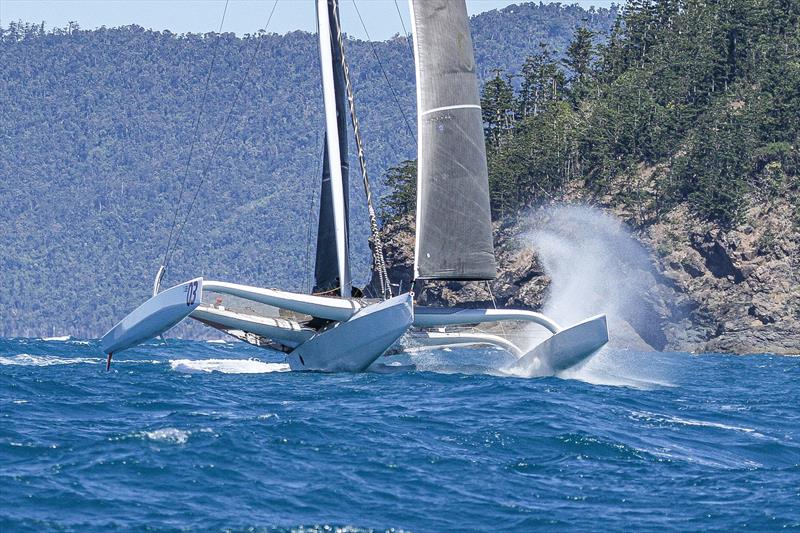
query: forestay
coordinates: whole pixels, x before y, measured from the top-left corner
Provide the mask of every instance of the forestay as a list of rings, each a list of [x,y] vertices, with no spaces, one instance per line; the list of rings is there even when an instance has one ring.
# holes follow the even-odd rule
[[[416,70],[418,122],[418,168],[417,225],[415,257],[415,278],[422,279],[480,280],[495,278],[496,274],[492,235],[487,169],[482,118],[475,62],[467,12],[464,0],[410,0]]]

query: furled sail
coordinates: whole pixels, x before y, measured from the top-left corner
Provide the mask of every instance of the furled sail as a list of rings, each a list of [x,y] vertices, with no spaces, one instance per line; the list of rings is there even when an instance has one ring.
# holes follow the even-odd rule
[[[321,196],[316,255],[314,293],[337,291],[342,296],[351,296],[350,277],[348,224],[349,216],[348,194],[349,172],[347,136],[346,93],[341,54],[336,40],[338,16],[334,16],[334,10],[339,10],[335,0],[317,0],[317,6],[323,93],[325,106],[326,126]]]
[[[465,0],[410,0],[416,70],[418,125],[418,189],[416,227],[415,278],[423,279],[478,280],[493,279],[496,275],[489,201],[488,177],[480,101],[475,62]]]

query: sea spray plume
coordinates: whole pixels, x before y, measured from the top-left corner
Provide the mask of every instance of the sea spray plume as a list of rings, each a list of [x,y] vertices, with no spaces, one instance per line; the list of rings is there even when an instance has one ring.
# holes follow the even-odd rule
[[[593,207],[574,205],[562,205],[533,213],[530,218],[531,228],[525,236],[551,280],[543,312],[566,327],[593,315],[607,314],[612,346],[641,349],[645,347],[643,340],[652,348],[661,349],[665,342],[659,317],[648,302],[647,295],[656,285],[649,253],[633,237],[621,221]]]

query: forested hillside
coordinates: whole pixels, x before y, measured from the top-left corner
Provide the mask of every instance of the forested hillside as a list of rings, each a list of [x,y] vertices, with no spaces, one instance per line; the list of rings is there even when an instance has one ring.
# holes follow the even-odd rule
[[[197,197],[165,283],[173,283],[195,275],[290,289],[307,289],[313,267],[310,263],[322,141],[316,38],[308,33],[236,35],[178,35],[135,27],[83,30],[76,27],[50,30],[39,24],[11,23],[0,35],[0,336],[66,334],[94,337],[148,296],[175,213],[179,222]],[[370,171],[380,193],[383,170],[414,155],[414,142],[402,116],[415,123],[412,58],[405,37],[375,44],[348,39],[347,47]],[[517,72],[525,57],[545,42],[555,56],[563,55],[576,27],[586,27],[601,36],[611,28],[617,12],[556,5],[528,4],[482,14],[472,20],[480,72],[490,80],[495,69]],[[358,179],[353,179],[352,202],[355,222],[352,228],[362,281],[366,278],[366,217]],[[187,191],[178,202],[181,179],[186,174]],[[200,112],[199,132],[193,145],[195,122]]]
[[[483,102],[490,156],[494,211],[508,212],[545,200],[576,181],[595,193],[615,195],[635,216],[631,219],[637,226],[653,222],[684,201],[699,216],[727,227],[742,222],[749,204],[797,192],[800,152],[800,3],[781,0],[725,0],[714,2],[690,0],[628,1],[624,16],[619,18],[607,42],[598,45],[591,29],[578,29],[563,61],[543,50],[526,58],[517,90],[501,71],[484,85]]]
[[[496,69],[483,86],[482,97],[493,213],[497,219],[580,188],[628,210],[631,224],[642,227],[657,221],[684,202],[693,213],[726,229],[744,221],[747,208],[758,202],[796,197],[800,182],[800,3],[781,0],[724,0],[712,3],[693,0],[631,0],[607,37],[587,27],[578,28],[563,57],[544,45],[525,56],[518,71]],[[413,165],[406,164],[390,169],[395,194],[385,203],[389,210],[400,214],[411,211],[408,200],[414,201]],[[800,205],[794,214],[800,222]]]

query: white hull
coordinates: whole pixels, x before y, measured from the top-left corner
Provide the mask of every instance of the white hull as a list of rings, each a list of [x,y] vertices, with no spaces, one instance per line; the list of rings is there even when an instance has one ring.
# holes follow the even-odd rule
[[[449,309],[416,307],[413,327],[443,328],[439,331],[412,331],[410,337],[417,349],[479,345],[489,345],[506,350],[519,359],[504,370],[514,374],[532,376],[555,375],[566,370],[580,366],[608,342],[608,333],[605,315],[596,316],[565,329],[551,319],[539,313],[521,310],[473,309]],[[510,341],[499,336],[476,332],[448,332],[443,329],[448,326],[477,324],[502,321],[522,321],[536,323],[550,331],[552,335],[526,353]]]
[[[385,301],[367,306],[346,321],[340,322],[322,331],[312,338],[299,346],[288,355],[288,362],[292,370],[306,370],[326,372],[360,372],[366,370],[373,362],[390,348],[411,326],[413,319],[413,309],[411,294],[404,294]]]
[[[188,316],[229,332],[252,334],[275,343],[279,348],[290,352],[286,358],[292,370],[331,372],[360,372],[367,368],[413,326],[419,327],[441,327],[503,321],[526,321],[540,324],[553,334],[527,353],[500,336],[477,332],[415,331],[410,335],[417,348],[476,345],[491,345],[504,349],[519,359],[507,369],[510,373],[532,375],[552,375],[582,364],[609,340],[605,317],[597,316],[565,329],[544,315],[522,310],[413,308],[411,294],[405,294],[370,306],[353,300],[319,297],[221,282],[204,282],[202,278],[197,278],[157,294],[124,318],[101,339],[101,347],[106,354],[116,353],[162,334]],[[330,316],[342,316],[340,320],[331,322],[319,330],[287,318],[251,315],[201,303],[204,289],[233,295],[328,320]]]
[[[566,370],[580,366],[608,342],[608,333],[605,315],[598,315],[563,330],[547,339],[532,349],[506,370],[510,372],[533,376],[556,375]]]
[[[158,336],[170,329],[189,315],[200,303],[202,298],[203,284],[203,278],[196,278],[166,290],[154,296],[142,304],[118,323],[101,338],[100,345],[104,353],[109,354],[116,353],[139,344],[147,340]]]

